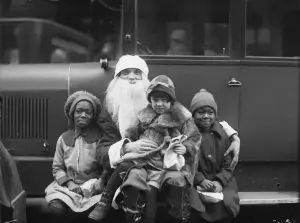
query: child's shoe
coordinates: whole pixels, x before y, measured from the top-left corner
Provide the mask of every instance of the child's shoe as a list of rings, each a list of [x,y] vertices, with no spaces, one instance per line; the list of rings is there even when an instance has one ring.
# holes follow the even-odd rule
[[[112,201],[114,196],[114,192],[105,189],[101,196],[100,200],[95,207],[90,213],[88,217],[89,218],[96,221],[102,221],[107,215],[111,208]]]

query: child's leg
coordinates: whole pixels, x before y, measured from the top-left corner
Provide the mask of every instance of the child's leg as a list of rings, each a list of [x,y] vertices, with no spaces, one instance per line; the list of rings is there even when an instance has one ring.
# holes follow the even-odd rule
[[[124,162],[120,164],[119,164],[117,168],[114,171],[109,179],[105,188],[98,203],[95,207],[93,211],[89,214],[89,218],[99,221],[103,220],[108,213],[111,207],[111,204],[115,193],[118,188],[122,183],[122,181],[123,181],[121,176],[122,174],[127,172],[129,168],[133,166],[133,162]]]
[[[145,168],[135,168],[130,171],[130,172],[127,178],[122,187],[122,191],[124,198],[122,202],[122,209],[123,209],[125,213],[125,217],[127,222],[136,223],[140,223],[142,220],[142,218],[144,211],[146,203],[146,193],[149,187],[146,180],[147,178],[147,172]]]
[[[169,216],[173,218],[172,222],[188,222],[190,215],[190,214],[189,191],[186,180],[180,171],[169,171],[167,173],[166,171],[165,179],[169,179],[167,181],[163,183],[162,190],[163,195],[164,193],[164,199],[167,204],[168,204],[169,208],[168,213],[169,211]]]
[[[152,186],[150,186],[150,190],[146,192],[146,201],[145,214],[143,223],[155,223],[157,208],[157,196],[158,190],[156,187]]]
[[[123,181],[122,175],[125,175],[128,170],[134,165],[133,163],[129,161],[130,162],[124,162],[119,164],[118,166],[114,171],[109,179],[105,188],[105,190],[116,191],[121,185]]]
[[[49,209],[53,216],[53,221],[60,223],[61,222],[67,222],[70,218],[70,213],[69,208],[65,203],[58,199],[53,199],[55,200],[50,201],[48,205]]]
[[[150,188],[150,189],[146,194],[146,203],[144,219],[143,223],[155,223],[157,208],[157,199],[158,189],[160,186],[160,182],[162,177],[163,171],[159,170],[154,170],[148,169],[147,171],[148,175],[147,178],[147,182]]]
[[[103,191],[107,182],[109,179],[111,175],[114,170],[115,169],[113,169],[109,167],[105,167],[101,175],[98,180],[94,183],[94,189],[97,194],[101,194]]]

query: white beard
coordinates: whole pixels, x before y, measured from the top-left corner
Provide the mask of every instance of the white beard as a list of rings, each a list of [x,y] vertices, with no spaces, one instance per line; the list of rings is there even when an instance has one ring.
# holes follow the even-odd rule
[[[149,102],[147,100],[146,95],[146,91],[150,83],[148,79],[144,75],[142,80],[137,80],[135,84],[130,84],[128,80],[118,78],[114,78],[109,84],[106,92],[105,105],[107,109],[113,120],[119,129],[122,138],[126,137],[130,138],[130,129],[137,127],[138,123],[138,113],[147,106]]]

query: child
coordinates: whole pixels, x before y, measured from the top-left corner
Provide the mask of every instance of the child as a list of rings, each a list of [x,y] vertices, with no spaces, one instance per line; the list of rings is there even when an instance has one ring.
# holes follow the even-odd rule
[[[231,167],[230,164],[232,159],[231,154],[224,156],[224,155],[230,144],[228,137],[222,127],[217,120],[217,105],[212,95],[204,89],[201,89],[193,98],[191,104],[191,109],[195,122],[201,133],[202,137],[198,166],[198,170],[195,176],[194,185],[200,192],[215,192],[223,195],[223,200],[214,200],[199,194],[200,204],[204,204],[204,212],[196,212],[197,214],[193,220],[200,223],[199,218],[201,218],[202,222],[230,222],[239,213],[239,201],[237,184],[233,175],[234,171],[234,167]],[[192,207],[199,210],[199,206],[195,208],[192,203]]]
[[[187,139],[182,143],[180,142],[174,146],[173,151],[179,155],[183,155],[188,152],[190,144],[200,140],[200,135],[192,119],[191,113],[182,105],[176,101],[174,85],[170,78],[164,75],[160,75],[153,79],[147,91],[147,98],[150,104],[139,113],[139,140],[127,143],[124,147],[123,152],[125,158],[129,152],[133,155],[126,161],[121,162],[112,175],[103,193],[110,193],[104,200],[103,196],[95,209],[99,215],[93,220],[102,220],[109,210],[113,197],[114,193],[123,181],[120,177],[120,173],[130,170],[122,187],[124,191],[130,191],[125,198],[128,198],[124,203],[126,207],[125,209],[127,214],[132,214],[135,222],[141,220],[142,210],[145,203],[145,195],[147,191],[147,200],[145,217],[144,222],[154,222],[156,209],[156,198],[158,189],[160,188],[161,178],[164,173],[163,156],[161,152],[165,147],[170,138],[176,137],[180,135],[186,135]],[[187,147],[184,143],[188,142]]]
[[[77,91],[68,97],[64,107],[65,114],[72,125],[72,129],[63,133],[59,138],[57,142],[56,149],[53,161],[52,169],[54,180],[46,189],[46,200],[52,213],[56,215],[61,222],[65,222],[65,218],[69,216],[78,217],[82,216],[86,218],[90,208],[96,204],[100,198],[100,191],[96,191],[97,179],[100,177],[102,168],[98,163],[96,159],[96,149],[101,138],[101,132],[96,122],[96,118],[101,110],[101,105],[99,99],[90,93],[83,91]]]

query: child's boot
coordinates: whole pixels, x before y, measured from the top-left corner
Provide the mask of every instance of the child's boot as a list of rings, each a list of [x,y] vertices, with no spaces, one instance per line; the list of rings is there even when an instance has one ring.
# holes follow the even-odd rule
[[[146,192],[146,202],[145,213],[143,223],[155,223],[156,214],[157,208],[157,197],[158,189],[152,186],[150,186],[150,190]]]
[[[95,207],[90,213],[88,217],[93,220],[98,221],[102,221],[107,215],[110,210],[114,195],[114,192],[106,189],[105,188],[101,196],[100,200]]]

